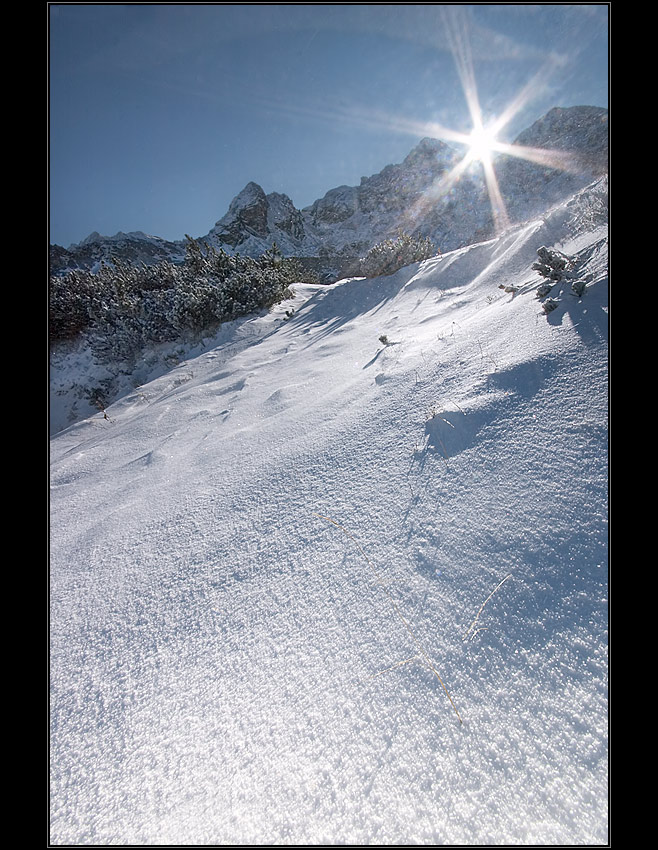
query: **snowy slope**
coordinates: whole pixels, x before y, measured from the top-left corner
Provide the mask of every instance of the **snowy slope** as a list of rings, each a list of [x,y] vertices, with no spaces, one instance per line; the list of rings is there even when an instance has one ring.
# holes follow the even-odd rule
[[[51,592],[52,844],[590,844],[607,842],[607,231],[588,192],[501,236],[374,280],[352,279],[325,288],[299,284],[294,300],[224,331],[213,346],[120,400],[106,411],[59,433],[51,441]],[[542,244],[576,257],[586,292],[576,298],[566,280],[553,287],[557,308],[545,315],[535,292],[541,280],[531,267]],[[450,701],[419,649],[426,653],[454,703]]]

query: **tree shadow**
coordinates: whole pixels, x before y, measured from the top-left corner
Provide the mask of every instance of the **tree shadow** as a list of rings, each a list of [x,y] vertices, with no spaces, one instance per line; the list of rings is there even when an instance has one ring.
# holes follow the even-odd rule
[[[290,320],[290,324],[301,334],[313,334],[309,344],[324,338],[342,328],[365,314],[377,312],[397,295],[407,282],[409,275],[408,269],[402,269],[387,277],[367,278],[349,278],[328,290],[318,291],[306,303],[303,309]]]
[[[608,328],[607,297],[609,281],[607,275],[588,287],[582,297],[578,297],[571,292],[570,287],[567,283],[551,297],[559,298],[557,308],[548,313],[546,317],[549,324],[555,327],[561,326],[567,317],[585,345],[593,345],[603,342],[607,343],[609,332]]]

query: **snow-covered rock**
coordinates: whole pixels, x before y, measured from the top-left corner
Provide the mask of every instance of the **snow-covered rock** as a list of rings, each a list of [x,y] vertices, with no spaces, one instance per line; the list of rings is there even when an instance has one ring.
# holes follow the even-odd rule
[[[285,256],[298,256],[308,251],[317,254],[317,246],[314,242],[310,248],[307,243],[303,218],[287,195],[280,193],[267,193],[257,184],[251,181],[232,201],[226,214],[215,225],[208,234],[202,237],[203,241],[229,252],[255,257],[261,255],[275,242]]]

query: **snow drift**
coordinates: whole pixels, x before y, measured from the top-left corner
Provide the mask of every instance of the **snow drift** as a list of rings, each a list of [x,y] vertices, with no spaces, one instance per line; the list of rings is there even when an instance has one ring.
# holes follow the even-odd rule
[[[98,414],[51,438],[51,840],[53,844],[592,844],[607,842],[607,238],[599,184],[503,235],[400,270],[387,278],[345,280],[328,287],[299,284],[291,301],[223,329],[213,344]],[[552,285],[554,309],[546,314],[536,292],[543,279],[531,268],[542,245],[571,257],[572,273]],[[395,611],[395,605],[427,654],[459,711],[459,717]]]

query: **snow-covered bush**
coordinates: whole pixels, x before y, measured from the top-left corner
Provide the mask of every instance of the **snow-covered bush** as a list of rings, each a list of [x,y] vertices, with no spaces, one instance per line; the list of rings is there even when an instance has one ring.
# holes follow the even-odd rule
[[[99,282],[95,275],[85,270],[72,270],[64,277],[54,276],[50,278],[49,289],[49,335],[52,342],[76,337],[90,325],[89,305],[94,298]]]
[[[559,305],[558,301],[554,299],[547,299],[542,306],[543,311],[547,314],[551,312],[556,309]]]
[[[541,283],[537,289],[536,293],[538,298],[543,298],[550,294],[554,284],[545,283]]]
[[[364,257],[359,260],[359,272],[366,277],[374,277],[382,275],[389,275],[403,267],[429,258],[436,255],[439,251],[429,238],[402,233],[395,239],[387,239],[373,246]]]
[[[559,251],[542,246],[536,251],[539,257],[539,261],[534,263],[532,268],[548,279],[556,281],[561,280],[565,272],[571,265],[571,259],[566,255]]]
[[[50,333],[53,341],[85,333],[95,354],[104,360],[132,360],[146,345],[174,340],[215,327],[222,322],[271,306],[289,295],[289,284],[300,279],[299,269],[294,261],[283,257],[275,244],[259,259],[229,255],[188,237],[186,257],[181,265],[163,262],[150,266],[136,266],[117,260],[102,265],[96,273],[74,271],[50,281]]]
[[[582,297],[586,290],[587,284],[586,280],[582,279],[577,279],[572,282],[571,289],[572,293],[578,297]]]

